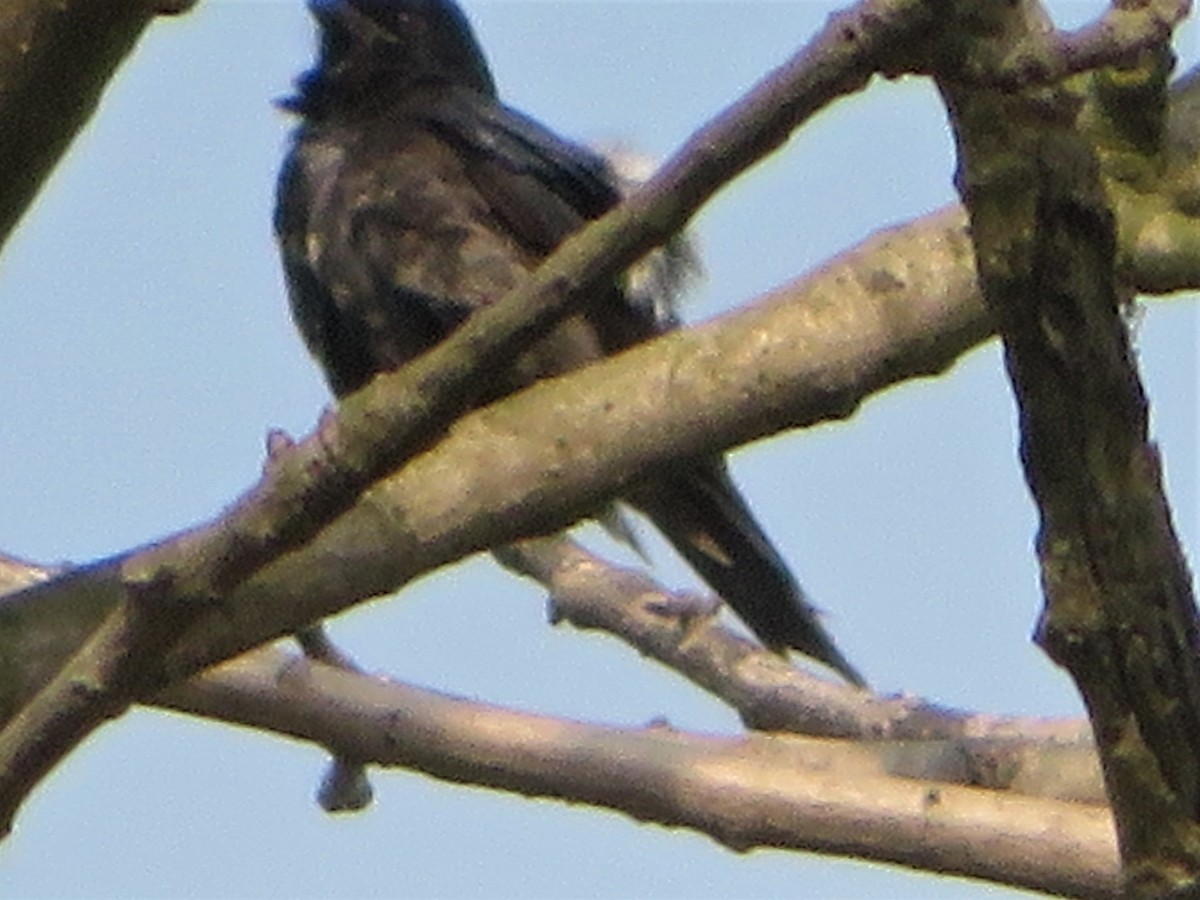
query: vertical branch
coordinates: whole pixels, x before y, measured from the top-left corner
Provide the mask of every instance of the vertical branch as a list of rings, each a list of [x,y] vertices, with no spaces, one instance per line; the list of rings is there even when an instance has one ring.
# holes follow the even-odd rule
[[[1062,86],[1003,90],[942,77],[940,84],[950,109],[960,156],[960,188],[968,205],[982,291],[1004,338],[1005,358],[1020,413],[1022,463],[1042,517],[1038,545],[1046,604],[1037,638],[1049,655],[1070,671],[1083,696],[1092,721],[1116,818],[1127,887],[1137,896],[1193,896],[1200,884],[1200,675],[1197,669],[1197,622],[1190,578],[1163,493],[1157,449],[1148,441],[1148,407],[1123,319],[1117,278],[1115,226],[1094,150],[1078,129],[1080,102]],[[1029,2],[998,13],[969,51],[974,58],[1003,60],[1044,34],[1040,11]]]

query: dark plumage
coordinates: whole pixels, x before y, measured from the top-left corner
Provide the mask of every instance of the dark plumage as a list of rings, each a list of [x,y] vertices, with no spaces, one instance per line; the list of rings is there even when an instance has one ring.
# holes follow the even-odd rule
[[[337,396],[355,391],[378,372],[397,368],[446,336],[474,310],[500,298],[573,232],[619,202],[617,180],[603,159],[500,103],[487,64],[464,16],[451,0],[309,0],[320,27],[320,59],[299,81],[297,95],[283,104],[303,117],[281,175],[275,221],[295,319]],[[647,515],[769,648],[798,650],[832,667],[853,684],[863,681],[835,647],[784,564],[750,514],[719,457],[681,460],[656,471],[622,498]],[[480,395],[481,403],[653,337],[674,324],[615,284],[515,361],[509,376]]]

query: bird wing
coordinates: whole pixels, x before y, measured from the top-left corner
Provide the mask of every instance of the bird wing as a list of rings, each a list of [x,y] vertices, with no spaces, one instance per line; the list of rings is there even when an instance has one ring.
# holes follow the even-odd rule
[[[621,200],[617,178],[604,158],[588,148],[566,141],[520,112],[469,92],[457,92],[451,101],[439,103],[427,114],[429,125],[467,161],[465,173],[504,231],[538,262],[589,221],[606,213]],[[583,314],[606,356],[662,333],[667,323],[657,315],[652,303],[633,303],[615,279],[612,289],[587,301]]]
[[[515,285],[540,258],[501,226],[489,201],[474,189],[464,170],[469,162],[426,124],[409,116],[364,127],[325,125],[301,127],[281,177],[276,225],[291,291],[294,314],[312,353],[322,362],[338,395],[357,389],[376,372],[397,368],[446,336],[475,309],[493,301]]]
[[[549,253],[568,235],[586,221],[600,216],[620,200],[616,179],[607,161],[593,150],[565,140],[521,112],[475,93],[461,90],[449,92],[422,115],[428,123],[474,163],[489,163],[488,174],[498,176],[499,185],[483,177],[473,178],[477,189],[489,196],[491,187],[500,187],[501,193],[491,199],[498,210],[511,201],[522,207],[547,207],[546,213],[525,223],[516,223],[516,232],[534,247],[540,244],[543,253]]]

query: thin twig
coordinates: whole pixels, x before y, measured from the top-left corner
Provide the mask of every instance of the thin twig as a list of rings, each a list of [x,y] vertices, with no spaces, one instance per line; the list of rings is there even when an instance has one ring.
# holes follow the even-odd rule
[[[527,540],[494,552],[503,564],[541,583],[550,593],[556,615],[577,627],[598,630],[617,637],[642,654],[669,667],[728,704],[750,729],[818,736],[890,741],[961,740],[1023,741],[1032,744],[1088,742],[1090,733],[1084,720],[986,716],[938,706],[910,696],[880,697],[814,676],[718,623],[704,606],[666,590],[644,572],[618,568],[564,537]]]

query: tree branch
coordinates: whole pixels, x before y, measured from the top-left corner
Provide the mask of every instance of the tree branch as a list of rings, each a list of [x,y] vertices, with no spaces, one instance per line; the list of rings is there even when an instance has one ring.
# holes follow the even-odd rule
[[[882,698],[811,676],[788,661],[716,623],[712,616],[713,604],[667,591],[643,572],[616,568],[562,536],[524,541],[495,553],[507,566],[542,583],[550,593],[556,616],[580,628],[596,629],[618,637],[642,654],[667,666],[736,709],[748,729],[864,740],[916,741],[969,739],[1014,744],[1087,743],[1091,736],[1084,721],[982,716],[935,706],[907,696]]]
[[[190,8],[196,0],[60,0],[51,4],[40,0],[6,0],[0,7],[0,123],[0,159],[4,160],[4,171],[0,181],[0,242],[2,246],[56,163],[94,112],[105,85],[155,14],[175,14]]]
[[[413,769],[449,781],[592,804],[627,813],[639,820],[695,829],[736,850],[770,847],[850,855],[1071,896],[1114,897],[1119,882],[1110,819],[1105,810],[1077,804],[1015,797],[884,774],[899,767],[895,758],[833,742],[754,734],[733,738],[697,736],[654,725],[635,729],[597,726],[506,710],[376,678],[367,678],[272,651],[259,651],[168,691],[160,701],[173,708],[241,722],[324,743],[348,757]]]
[[[1200,768],[1194,751],[1200,738],[1200,634],[1189,572],[1171,522],[1156,450],[1148,441],[1148,409],[1120,308],[1123,289],[1118,283],[1116,227],[1094,148],[1075,127],[1082,103],[1064,87],[1033,91],[975,90],[952,67],[939,75],[960,150],[961,189],[968,204],[984,296],[1005,340],[1005,357],[1021,417],[1022,462],[1043,521],[1038,542],[1046,604],[1038,640],[1051,656],[1071,672],[1089,709],[1117,822],[1127,888],[1134,897],[1195,896],[1200,880]],[[999,10],[971,43],[974,66],[1010,57],[1045,39],[1045,14],[1031,2]],[[1145,55],[1141,70],[1121,74],[1134,87],[1162,85],[1163,52]],[[1160,128],[1143,131],[1151,154]]]

